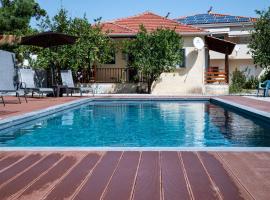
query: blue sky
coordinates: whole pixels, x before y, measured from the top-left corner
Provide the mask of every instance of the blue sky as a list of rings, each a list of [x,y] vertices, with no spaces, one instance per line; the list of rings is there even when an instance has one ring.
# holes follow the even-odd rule
[[[103,20],[109,20],[117,18],[125,17],[137,14],[146,11],[151,11],[163,16],[170,12],[170,17],[173,18],[200,13],[206,13],[210,6],[213,6],[213,11],[217,13],[230,14],[234,15],[249,16],[256,16],[254,10],[257,9],[261,10],[270,7],[270,0],[112,0],[62,0],[63,7],[67,9],[72,17],[82,17],[85,12],[91,23],[95,19],[101,16]],[[61,0],[37,0],[42,8],[46,9],[49,15],[51,16],[55,15],[57,11],[61,6]]]

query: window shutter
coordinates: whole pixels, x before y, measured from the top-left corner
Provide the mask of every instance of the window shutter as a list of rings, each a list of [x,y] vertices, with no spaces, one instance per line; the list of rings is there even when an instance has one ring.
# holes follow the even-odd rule
[[[181,68],[185,68],[186,66],[186,52],[185,54],[186,50],[185,49],[181,49],[182,61],[183,62],[179,63],[179,67]]]

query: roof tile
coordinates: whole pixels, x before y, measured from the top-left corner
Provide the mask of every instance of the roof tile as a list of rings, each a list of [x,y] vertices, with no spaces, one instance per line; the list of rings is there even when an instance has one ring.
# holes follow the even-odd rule
[[[155,14],[151,12],[145,12],[143,13],[135,16],[124,18],[114,20],[114,21],[102,23],[103,27],[102,28],[103,32],[108,31],[113,34],[126,34],[130,33],[135,34],[139,32],[141,24],[142,26],[143,24],[147,31],[152,31],[157,29],[158,28],[167,28],[173,30],[174,30],[178,33],[196,33],[205,32],[204,30],[191,26],[179,23],[175,21]]]

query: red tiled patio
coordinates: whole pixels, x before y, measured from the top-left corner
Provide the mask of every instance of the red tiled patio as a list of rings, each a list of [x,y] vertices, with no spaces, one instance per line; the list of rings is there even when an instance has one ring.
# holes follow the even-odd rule
[[[158,199],[167,199],[171,200],[176,199],[226,199],[230,200],[235,199],[269,199],[270,192],[270,153],[262,153],[194,152],[133,152],[129,151],[123,152],[83,152],[5,152],[0,154],[0,199],[76,199],[81,200],[110,199],[114,200],[137,199],[153,200]]]
[[[21,98],[22,103],[20,105],[17,98],[13,97],[4,97],[6,102],[6,106],[3,105],[0,99],[0,120],[6,118],[26,113],[43,109],[48,108],[48,107],[58,105],[75,100],[80,98],[82,97],[71,97],[51,98],[47,98],[49,97],[43,98],[27,98],[28,102],[29,103],[25,103],[24,98]]]

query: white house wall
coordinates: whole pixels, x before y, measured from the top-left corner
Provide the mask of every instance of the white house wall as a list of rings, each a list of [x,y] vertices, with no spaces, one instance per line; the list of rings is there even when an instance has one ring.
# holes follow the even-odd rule
[[[263,72],[262,73],[262,68],[258,67],[255,66],[252,59],[237,59],[232,60],[229,60],[229,65],[230,79],[233,72],[234,71],[237,69],[241,71],[245,71],[245,73],[247,77],[256,76],[256,77],[260,76]],[[210,66],[217,66],[221,69],[223,69],[225,68],[225,64],[224,60],[210,60]]]
[[[186,68],[180,68],[175,70],[177,71],[170,73],[162,73],[160,77],[157,81],[153,83],[152,88],[152,93],[155,94],[192,94],[196,93],[199,94],[203,93],[204,80],[205,60],[205,49],[199,50],[194,49],[193,41],[194,37],[188,36],[182,38],[185,40],[183,45],[186,50]]]

